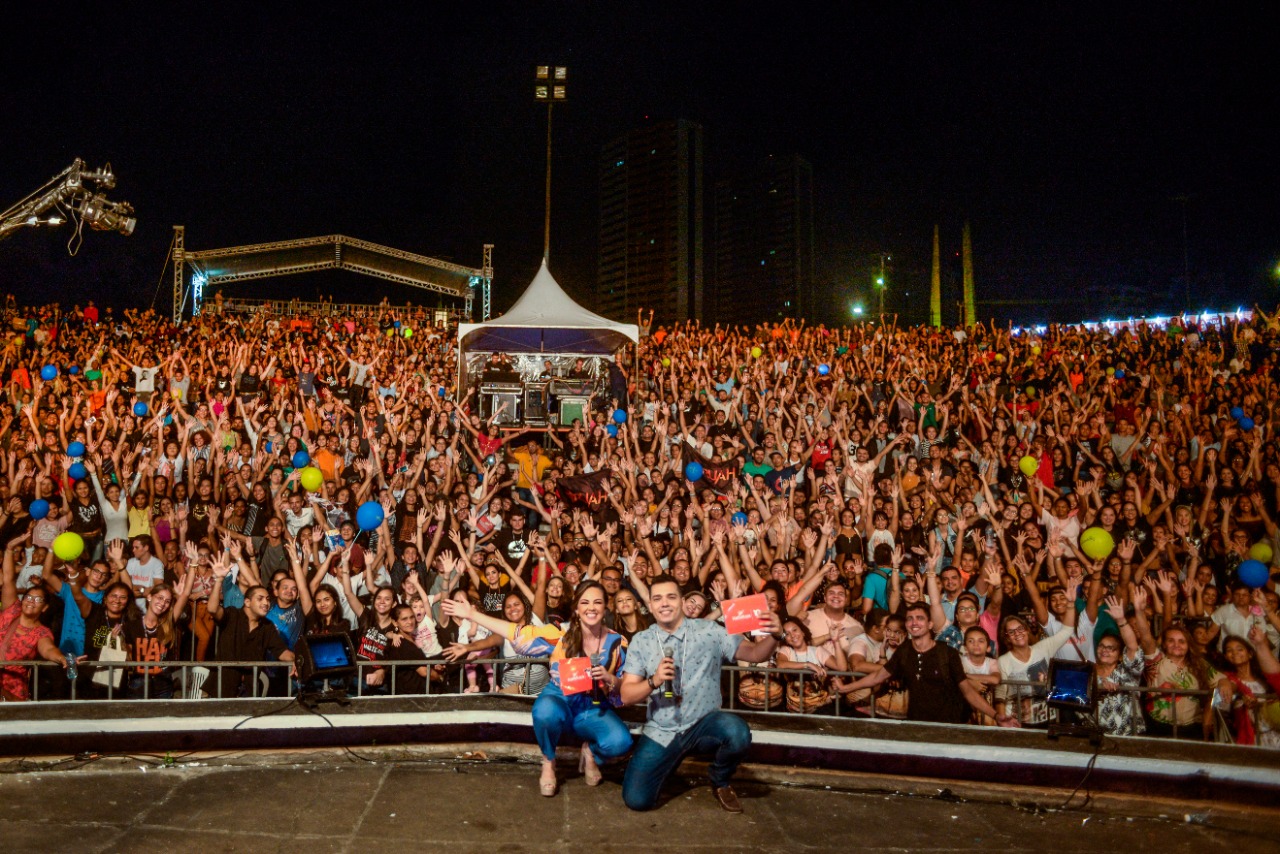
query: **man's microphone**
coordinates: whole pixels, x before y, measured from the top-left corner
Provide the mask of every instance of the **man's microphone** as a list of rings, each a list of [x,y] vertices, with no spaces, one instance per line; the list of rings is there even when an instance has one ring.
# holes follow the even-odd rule
[[[675,695],[674,692],[673,680],[667,680],[662,683],[662,696],[666,699],[673,699]],[[673,659],[674,653],[673,647],[665,646],[662,651],[665,659]]]

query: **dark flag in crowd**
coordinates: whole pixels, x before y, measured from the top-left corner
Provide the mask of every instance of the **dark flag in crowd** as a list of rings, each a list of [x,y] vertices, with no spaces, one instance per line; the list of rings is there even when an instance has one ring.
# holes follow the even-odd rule
[[[610,472],[607,468],[593,473],[559,479],[556,489],[557,497],[573,506],[580,506],[595,511],[608,502],[610,485]]]
[[[726,461],[720,460],[702,461],[703,473],[702,483],[717,493],[724,495],[732,495],[734,491],[740,472],[740,460],[736,458]]]

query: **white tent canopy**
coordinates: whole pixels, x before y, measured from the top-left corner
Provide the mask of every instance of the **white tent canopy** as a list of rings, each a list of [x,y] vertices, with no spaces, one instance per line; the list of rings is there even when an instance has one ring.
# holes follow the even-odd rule
[[[638,325],[615,322],[585,309],[569,297],[551,274],[544,259],[532,282],[510,310],[500,317],[483,323],[461,324],[457,333],[460,352],[545,353],[565,353],[589,355],[611,355],[628,344],[639,344]]]

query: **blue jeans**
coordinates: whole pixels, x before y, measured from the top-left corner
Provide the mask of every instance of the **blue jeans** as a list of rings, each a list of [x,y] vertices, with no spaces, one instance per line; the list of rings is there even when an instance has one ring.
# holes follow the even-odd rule
[[[711,755],[712,761],[707,774],[716,788],[728,786],[738,766],[745,757],[751,744],[750,728],[740,717],[719,709],[705,716],[690,729],[678,735],[665,747],[647,736],[640,737],[626,772],[623,784],[623,800],[630,809],[640,811],[651,809],[656,805],[660,789],[668,776],[687,754]]]
[[[144,693],[148,699],[171,699],[174,695],[174,683],[171,674],[162,673],[152,675],[149,680],[141,674],[129,674],[127,683],[125,696],[134,699],[144,699]]]
[[[595,705],[588,694],[564,696],[554,683],[549,683],[535,701],[532,712],[535,737],[544,757],[549,760],[554,760],[558,743],[565,732],[569,731],[589,744],[594,757],[599,764],[621,756],[631,748],[632,739],[628,728],[607,704]]]

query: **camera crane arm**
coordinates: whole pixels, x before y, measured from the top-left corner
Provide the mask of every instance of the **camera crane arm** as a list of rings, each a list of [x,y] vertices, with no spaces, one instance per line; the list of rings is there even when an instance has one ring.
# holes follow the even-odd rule
[[[0,241],[22,227],[56,226],[68,221],[76,222],[77,232],[86,224],[97,230],[114,231],[127,235],[132,233],[136,225],[133,207],[127,202],[114,202],[107,199],[102,191],[115,188],[115,176],[109,163],[99,170],[88,170],[83,160],[77,158],[72,164],[18,203],[0,213]]]

